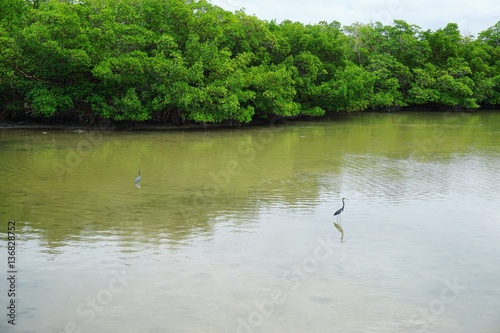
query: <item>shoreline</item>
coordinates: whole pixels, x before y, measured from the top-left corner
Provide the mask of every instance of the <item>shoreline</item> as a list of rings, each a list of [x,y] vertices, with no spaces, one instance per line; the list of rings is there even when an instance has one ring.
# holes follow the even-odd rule
[[[107,130],[130,131],[147,131],[151,130],[174,131],[199,130],[232,129],[247,127],[261,126],[277,122],[285,123],[299,121],[320,121],[337,118],[343,118],[362,115],[369,113],[374,113],[387,114],[413,112],[424,113],[430,112],[435,113],[440,113],[451,112],[456,113],[465,112],[469,113],[482,112],[494,112],[500,108],[483,108],[471,110],[462,109],[458,110],[452,109],[411,108],[391,112],[380,110],[369,110],[353,112],[342,112],[328,113],[322,116],[316,117],[309,116],[289,117],[274,117],[270,119],[262,119],[254,120],[248,123],[235,123],[231,122],[213,123],[190,123],[178,125],[169,123],[139,122],[122,122],[105,119],[99,121],[94,124],[86,124],[74,122],[55,122],[31,120],[13,121],[15,120],[0,120],[0,130],[20,130],[24,129],[33,130],[63,130],[67,131],[90,130]]]
[[[188,122],[184,124],[178,124],[155,122],[148,121],[142,122],[125,121],[123,122],[106,119],[102,119],[92,124],[87,124],[69,121],[67,122],[51,122],[48,120],[41,120],[37,119],[16,121],[12,120],[0,120],[0,130],[32,129],[37,130],[101,130],[138,131],[158,130],[171,131],[202,130],[233,129],[247,127],[261,126],[278,122],[285,123],[300,120],[322,120],[330,118],[343,118],[359,112],[341,112],[317,117],[308,117],[304,116],[288,117],[275,116],[271,118],[263,119],[256,119],[246,123],[239,123],[228,121],[217,123],[202,123]]]

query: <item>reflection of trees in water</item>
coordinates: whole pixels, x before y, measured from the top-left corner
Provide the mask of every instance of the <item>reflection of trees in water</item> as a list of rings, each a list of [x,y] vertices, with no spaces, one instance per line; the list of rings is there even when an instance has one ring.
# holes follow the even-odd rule
[[[195,236],[211,237],[219,222],[229,223],[237,228],[251,228],[253,221],[257,221],[263,209],[274,207],[303,207],[317,201],[319,194],[318,181],[308,177],[300,181],[266,180],[254,181],[253,185],[239,183],[240,186],[231,186],[221,187],[217,193],[204,193],[195,187],[175,189],[177,193],[160,194],[154,184],[146,183],[138,192],[133,179],[116,191],[115,195],[111,196],[101,186],[91,187],[75,187],[65,190],[65,194],[47,194],[34,198],[32,204],[35,210],[33,214],[12,214],[19,217],[19,221],[26,225],[35,238],[43,239],[46,247],[56,250],[72,241],[83,239],[88,242],[102,240],[102,237],[111,236],[125,247],[133,247],[135,243],[142,242],[145,246],[166,243],[176,246],[180,246]]]
[[[442,181],[453,175],[463,175],[455,170],[457,165],[484,165],[485,159],[495,166],[494,128],[487,128],[491,118],[481,118],[482,127],[473,127],[461,133],[460,140],[447,140],[440,146],[439,157],[426,156],[425,164],[408,158],[415,149],[413,142],[431,137],[435,129],[443,125],[442,114],[434,115],[435,123],[429,121],[430,117],[407,113],[399,115],[370,115],[313,123],[298,123],[278,131],[267,131],[268,127],[255,127],[238,130],[199,132],[162,132],[132,133],[109,132],[99,144],[79,155],[82,160],[74,160],[74,152],[81,148],[82,136],[64,132],[53,132],[43,136],[35,131],[4,132],[0,155],[0,165],[5,172],[4,183],[0,191],[3,219],[14,219],[30,227],[30,231],[47,241],[49,247],[59,247],[73,240],[94,235],[112,235],[124,243],[145,240],[152,245],[165,242],[181,244],[198,235],[210,235],[221,221],[239,228],[251,228],[265,208],[314,209],[325,200],[325,193],[336,193],[347,184],[352,191],[397,201],[423,194],[430,188],[440,188],[439,195],[456,188],[461,182]],[[469,153],[472,144],[481,163],[471,160],[456,160],[453,156]],[[139,165],[144,177],[140,192],[133,185]],[[60,181],[53,166],[71,165]],[[334,226],[344,239],[344,232],[340,223]],[[500,117],[496,115],[492,124],[499,125]],[[472,114],[468,121],[480,116]],[[489,183],[483,187],[489,189]]]

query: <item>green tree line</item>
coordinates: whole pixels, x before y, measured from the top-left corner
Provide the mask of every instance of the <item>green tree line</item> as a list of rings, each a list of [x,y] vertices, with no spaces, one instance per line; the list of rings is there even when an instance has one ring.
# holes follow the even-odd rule
[[[500,105],[500,21],[476,37],[461,35],[457,24],[451,23],[435,31],[425,30],[397,19],[391,26],[376,23],[342,26],[337,21],[310,24],[288,21],[281,22],[261,20],[242,11],[228,12],[203,0],[0,0],[0,118],[15,119],[28,118],[69,119],[91,122],[102,119],[182,123],[189,121],[208,123],[224,122],[245,123],[254,119],[271,117],[320,116],[328,112],[380,109],[395,110],[408,106],[460,108]]]

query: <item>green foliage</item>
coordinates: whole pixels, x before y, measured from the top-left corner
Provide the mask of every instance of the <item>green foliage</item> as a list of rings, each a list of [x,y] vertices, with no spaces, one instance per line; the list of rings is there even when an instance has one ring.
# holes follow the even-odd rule
[[[322,109],[329,110],[340,111],[344,110],[349,111],[361,111],[367,109],[370,104],[370,98],[373,94],[375,75],[369,72],[362,67],[352,63],[348,63],[346,67],[338,70],[331,81],[325,82],[321,85],[321,90],[319,102]]]
[[[367,70],[373,73],[375,77],[373,94],[370,102],[370,106],[375,107],[397,108],[406,105],[404,100],[403,93],[407,90],[407,86],[411,78],[411,74],[408,68],[402,64],[390,54],[381,54],[371,57]]]
[[[54,115],[58,111],[64,112],[72,108],[73,104],[71,98],[65,94],[61,89],[48,89],[43,87],[32,89],[27,95],[27,99],[30,103],[33,110],[33,114],[37,116],[49,117]]]
[[[0,0],[0,24],[7,28],[14,27],[22,22],[20,22],[27,11],[27,6],[26,8],[25,0]]]
[[[474,96],[473,89],[475,84],[471,77],[471,71],[463,59],[449,58],[447,67],[443,69],[438,68],[432,64],[428,64],[424,69],[417,69],[414,71],[415,75],[415,79],[409,92],[411,104],[420,104],[433,103],[446,106],[454,107],[461,106],[469,108],[475,108],[479,107]]]
[[[461,36],[457,25],[452,23],[436,31],[422,31],[419,27],[399,20],[385,26],[378,22],[342,27],[337,21],[306,25],[296,22],[267,22],[247,14],[242,10],[232,13],[212,5],[207,0],[90,0],[74,1],[46,0],[40,1],[0,0],[0,114],[4,116],[29,115],[52,118],[58,115],[86,115],[122,121],[163,120],[177,122],[193,121],[206,123],[227,121],[245,124],[253,119],[276,116],[293,117],[302,115],[319,116],[328,112],[365,110],[370,108],[394,110],[404,106],[421,105],[476,108],[482,105],[500,105],[500,22],[480,34],[477,39],[470,36]]]
[[[8,85],[9,78],[13,75],[11,64],[15,56],[15,49],[14,51],[15,40],[11,37],[9,35],[1,26],[0,29],[0,87]]]
[[[112,102],[117,110],[115,113],[114,119],[119,120],[128,120],[141,121],[148,120],[150,117],[149,113],[144,109],[140,100],[134,88],[128,88],[123,97],[115,97]]]
[[[263,117],[274,115],[287,116],[297,116],[300,111],[300,105],[294,101],[296,92],[292,75],[286,65],[278,65],[260,66],[253,71],[252,76],[252,90],[256,92],[254,103],[255,112],[258,116]]]

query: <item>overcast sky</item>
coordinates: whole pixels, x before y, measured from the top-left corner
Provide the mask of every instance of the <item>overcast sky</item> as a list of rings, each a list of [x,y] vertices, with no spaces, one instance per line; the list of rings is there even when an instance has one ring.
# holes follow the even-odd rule
[[[435,30],[445,27],[447,23],[457,23],[463,35],[476,35],[497,23],[500,19],[500,1],[496,0],[419,0],[415,1],[405,0],[208,0],[213,4],[231,11],[244,8],[246,13],[250,15],[255,14],[258,18],[270,21],[275,18],[279,23],[286,19],[314,24],[320,21],[338,21],[343,25],[349,25],[355,22],[366,23],[379,21],[386,25],[391,25],[394,19],[401,19],[410,24],[416,24],[424,30],[430,29]]]

